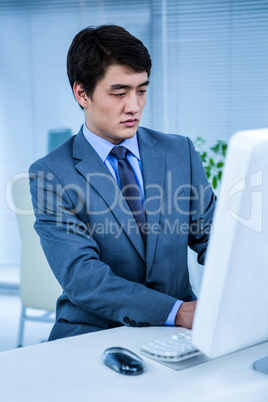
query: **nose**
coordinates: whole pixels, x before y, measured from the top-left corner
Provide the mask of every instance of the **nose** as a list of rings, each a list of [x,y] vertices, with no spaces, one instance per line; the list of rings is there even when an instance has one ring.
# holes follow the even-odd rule
[[[140,110],[141,109],[139,103],[138,95],[135,93],[133,94],[128,94],[127,99],[126,97],[125,109],[125,113],[132,114],[138,113]]]

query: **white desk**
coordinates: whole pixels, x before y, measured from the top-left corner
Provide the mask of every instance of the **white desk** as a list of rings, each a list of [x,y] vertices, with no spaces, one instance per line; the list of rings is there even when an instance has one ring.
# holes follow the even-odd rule
[[[32,346],[0,353],[0,402],[88,402],[139,401],[167,402],[171,401],[194,402],[222,401],[227,402],[268,402],[268,376],[254,371],[252,367],[253,362],[268,355],[268,342],[253,347],[228,356],[180,371],[175,371],[150,359],[143,357],[147,369],[143,374],[131,377],[119,374],[105,366],[102,362],[102,353],[107,347],[116,346],[126,347],[138,354],[140,344],[160,336],[167,336],[180,328],[162,327],[136,328],[123,327]]]

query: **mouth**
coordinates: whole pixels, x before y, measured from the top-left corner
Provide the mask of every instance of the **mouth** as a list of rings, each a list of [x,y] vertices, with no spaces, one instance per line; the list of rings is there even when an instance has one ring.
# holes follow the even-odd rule
[[[129,119],[121,122],[124,126],[128,127],[132,127],[135,126],[138,121],[138,119],[136,118],[132,118],[134,119]]]

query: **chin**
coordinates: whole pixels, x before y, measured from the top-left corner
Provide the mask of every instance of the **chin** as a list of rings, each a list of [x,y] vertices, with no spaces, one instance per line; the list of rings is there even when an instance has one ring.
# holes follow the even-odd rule
[[[138,126],[134,126],[136,127],[132,127],[124,129],[124,132],[122,133],[122,137],[129,138],[133,137],[136,133],[138,128]]]
[[[115,134],[115,136],[111,137],[110,136],[110,141],[115,143],[119,143],[126,139],[128,139],[134,137],[137,131],[138,127],[139,126],[135,126],[135,127],[124,128],[116,131]],[[112,140],[114,141],[111,141]]]

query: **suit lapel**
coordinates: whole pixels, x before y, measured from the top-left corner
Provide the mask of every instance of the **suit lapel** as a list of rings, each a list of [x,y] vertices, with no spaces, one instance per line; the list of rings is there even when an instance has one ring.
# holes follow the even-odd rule
[[[128,237],[143,259],[145,260],[145,248],[140,234],[133,231],[128,230],[128,227],[135,227],[136,223],[133,216],[123,195],[116,182],[108,169],[99,156],[86,140],[81,129],[74,140],[73,157],[79,161],[75,166],[76,170],[80,172],[89,183],[98,193],[99,195],[105,202]]]
[[[165,154],[155,139],[149,135],[144,129],[139,128],[138,133],[138,139],[141,158],[145,193],[147,217],[148,230],[146,254],[146,259],[147,271],[150,270],[153,261],[155,250],[158,233],[158,228],[160,216],[160,210],[162,202],[164,185],[165,171]]]

